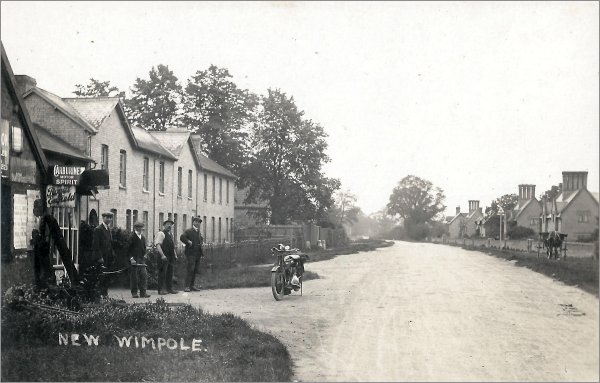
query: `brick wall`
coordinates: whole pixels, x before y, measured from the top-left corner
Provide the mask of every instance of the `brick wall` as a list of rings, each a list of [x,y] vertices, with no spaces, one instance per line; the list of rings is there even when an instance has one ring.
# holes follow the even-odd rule
[[[87,152],[87,143],[89,134],[82,127],[66,116],[60,111],[56,109],[45,100],[35,93],[31,93],[25,99],[25,103],[28,109],[31,121],[47,129],[54,135],[85,153]]]

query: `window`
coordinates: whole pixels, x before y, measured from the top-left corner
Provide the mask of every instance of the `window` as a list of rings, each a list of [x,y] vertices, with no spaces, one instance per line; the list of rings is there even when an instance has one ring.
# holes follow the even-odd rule
[[[589,221],[590,211],[577,211],[578,223],[588,223]]]
[[[205,241],[207,241],[206,234],[207,236],[207,217],[205,216],[203,216],[203,236]]]
[[[207,202],[207,174],[204,174],[204,185],[203,189],[204,189],[203,197],[203,201]]]
[[[160,212],[162,213],[159,213],[159,218],[158,227],[162,228],[162,227],[164,220],[164,213]]]
[[[149,187],[149,158],[144,156],[143,161],[143,189],[144,191],[148,191]]]
[[[178,167],[178,181],[177,196],[180,197],[182,196],[182,168],[180,167]]]
[[[126,161],[127,163],[126,155],[126,151],[122,150],[120,152],[120,186],[125,187],[126,187],[126,165],[127,167]]]
[[[233,241],[234,239],[233,235],[234,233],[234,220],[232,217],[230,220],[230,241]]]
[[[112,227],[117,227],[117,210],[115,209],[111,209],[111,213],[113,214]]]
[[[538,223],[538,218],[534,217],[531,217],[530,220],[530,226],[536,226]]]
[[[22,129],[20,126],[12,125],[11,127],[12,133],[11,131],[12,139],[12,147],[11,149],[16,153],[21,153],[23,150],[23,136]]]
[[[159,191],[160,193],[164,193],[165,191],[165,164],[164,162],[160,162],[159,167]],[[162,226],[162,219],[160,223]]]
[[[106,145],[102,145],[101,148],[101,158],[100,169],[108,169],[108,146]]]
[[[229,180],[226,180],[226,204],[229,204],[229,197],[230,193],[229,195],[230,190],[229,185]]]
[[[143,231],[145,236],[147,240],[148,238],[148,228],[149,224],[148,215],[148,211],[143,211],[143,219],[144,227]]]
[[[192,191],[193,187],[192,186],[193,174],[192,170],[189,170],[188,173],[188,198],[192,198]]]
[[[182,225],[182,229],[184,232],[187,228],[187,215],[185,214],[183,214]]]
[[[222,178],[219,178],[219,204],[222,204]]]
[[[211,242],[214,242],[215,238],[215,217],[211,217]]]
[[[226,241],[229,241],[229,229],[228,231],[229,225],[229,218],[226,218],[225,223],[225,237]]]
[[[87,142],[87,146],[86,150],[88,155],[90,156],[92,155],[91,150],[92,152],[92,136],[90,135],[88,135]]]
[[[222,241],[222,219],[220,216],[218,219],[218,243],[221,243]]]
[[[214,174],[212,177],[212,203],[215,203],[216,199],[215,201],[216,182]]]
[[[139,217],[138,216],[138,210],[133,210],[133,223],[138,222]]]
[[[132,231],[132,211],[129,209],[127,209],[126,212],[126,224],[125,229],[131,231]]]

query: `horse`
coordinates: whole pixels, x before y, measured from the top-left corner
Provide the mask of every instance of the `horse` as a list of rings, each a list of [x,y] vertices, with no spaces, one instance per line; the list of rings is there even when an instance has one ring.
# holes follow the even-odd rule
[[[547,255],[548,259],[560,259],[560,251],[562,247],[562,239],[560,235],[554,231],[553,231],[548,234],[548,237],[544,241],[544,245],[547,250]]]

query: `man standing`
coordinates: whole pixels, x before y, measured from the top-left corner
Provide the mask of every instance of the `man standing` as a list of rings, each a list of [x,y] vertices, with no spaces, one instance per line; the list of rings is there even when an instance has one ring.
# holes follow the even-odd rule
[[[202,221],[199,217],[194,217],[192,220],[192,228],[188,229],[180,236],[180,240],[185,244],[185,252],[187,264],[187,271],[184,292],[195,291],[200,291],[194,285],[196,273],[198,272],[200,259],[204,256],[202,246],[203,239],[200,233],[199,227]]]
[[[157,260],[158,266],[158,295],[165,295],[169,293],[174,294],[178,293],[172,288],[173,270],[177,257],[175,249],[175,244],[171,230],[172,226],[175,223],[169,219],[163,222],[163,230],[158,233],[155,239],[156,250],[161,258]]]
[[[146,293],[147,287],[147,273],[145,261],[146,261],[146,240],[142,233],[144,225],[141,221],[134,224],[134,231],[131,235],[129,241],[127,254],[130,256],[130,284],[132,296],[134,298],[147,298],[151,296]],[[139,287],[140,293],[139,297],[137,292]]]
[[[107,268],[111,267],[115,261],[115,257],[112,245],[112,237],[110,227],[113,217],[113,213],[107,212],[102,214],[102,218],[103,222],[94,229],[92,245],[92,258],[90,263],[88,266],[102,265]],[[108,295],[108,286],[109,282],[107,278],[100,278],[99,286],[101,295],[106,296]]]

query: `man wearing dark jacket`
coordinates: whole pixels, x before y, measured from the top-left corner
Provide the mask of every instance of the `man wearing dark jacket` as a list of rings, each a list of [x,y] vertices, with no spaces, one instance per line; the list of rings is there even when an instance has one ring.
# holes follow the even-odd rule
[[[102,218],[103,222],[98,225],[93,231],[92,250],[92,258],[87,266],[103,265],[107,268],[111,268],[115,260],[115,257],[112,245],[112,238],[110,226],[113,218],[113,213],[107,212],[102,214]],[[101,278],[99,285],[101,294],[105,297],[108,293],[108,286],[109,282],[107,278]]]
[[[171,229],[174,222],[169,219],[163,222],[163,230],[156,235],[155,240],[156,251],[160,257],[157,261],[158,265],[158,295],[165,295],[169,293],[174,294],[178,293],[172,288],[173,271],[177,258],[175,247],[175,241]]]
[[[199,217],[194,217],[192,220],[192,228],[185,230],[183,234],[180,236],[180,240],[185,244],[185,252],[187,264],[187,270],[184,292],[195,291],[200,291],[194,285],[196,273],[198,272],[200,259],[204,256],[202,246],[203,239],[200,233],[199,227],[202,221]]]
[[[132,296],[134,298],[147,298],[151,296],[146,293],[147,286],[146,253],[146,240],[142,233],[144,225],[141,221],[134,224],[134,231],[129,238],[128,249],[127,253],[130,257],[130,284]],[[140,293],[139,297],[137,292],[139,287]]]

